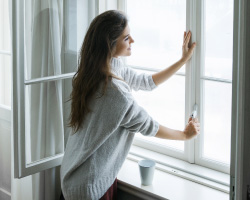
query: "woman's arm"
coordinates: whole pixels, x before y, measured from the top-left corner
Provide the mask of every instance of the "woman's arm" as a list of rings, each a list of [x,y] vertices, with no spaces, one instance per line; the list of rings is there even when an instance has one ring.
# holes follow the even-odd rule
[[[138,73],[134,70],[129,67],[123,67],[123,69],[121,72],[121,74],[126,83],[130,86],[130,88],[136,91],[141,90],[147,91],[151,91],[156,88],[156,86],[153,79],[152,80],[152,75],[150,75],[143,73]]]
[[[188,44],[190,40],[191,34],[190,30],[188,33],[184,32],[183,44],[182,49],[182,58],[178,61],[169,67],[159,72],[152,75],[154,82],[157,86],[162,83],[168,79],[180,69],[188,60],[192,57],[193,51],[196,45],[196,43],[193,43],[189,49]]]
[[[152,77],[154,81],[154,82],[157,86],[162,83],[169,79],[172,75],[176,73],[185,63],[184,61],[180,60],[178,61],[169,67],[163,70],[152,75]]]
[[[156,135],[154,136],[162,139],[177,140],[187,140],[191,139],[197,135],[200,134],[200,124],[199,124],[197,119],[195,118],[196,119],[189,118],[189,121],[184,130],[185,131],[174,130],[161,125],[160,124],[159,129]]]

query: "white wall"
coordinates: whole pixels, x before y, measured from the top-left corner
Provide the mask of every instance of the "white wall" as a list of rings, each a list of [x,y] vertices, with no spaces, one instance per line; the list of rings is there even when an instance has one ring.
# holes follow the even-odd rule
[[[11,198],[11,125],[10,108],[2,106],[0,106],[0,199],[3,200],[10,200]]]
[[[0,200],[33,200],[32,195],[32,185],[31,176],[23,178],[24,179],[14,179],[13,160],[13,152],[11,152],[12,146],[12,142],[11,144],[12,139],[11,130],[11,111],[10,107],[8,107],[0,105]]]

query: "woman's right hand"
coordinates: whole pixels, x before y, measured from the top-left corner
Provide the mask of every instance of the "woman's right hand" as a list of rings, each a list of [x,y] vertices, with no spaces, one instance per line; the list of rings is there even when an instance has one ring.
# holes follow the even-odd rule
[[[182,51],[182,56],[181,61],[185,63],[192,57],[194,49],[195,49],[196,43],[194,43],[196,42],[192,43],[190,47],[188,46],[191,36],[191,31],[187,32],[189,33],[184,32],[183,42]]]
[[[199,134],[200,134],[200,123],[199,123],[197,118],[193,119],[191,118],[193,117],[190,117],[188,123],[185,128],[183,132],[184,136],[184,140],[187,140],[191,139]]]

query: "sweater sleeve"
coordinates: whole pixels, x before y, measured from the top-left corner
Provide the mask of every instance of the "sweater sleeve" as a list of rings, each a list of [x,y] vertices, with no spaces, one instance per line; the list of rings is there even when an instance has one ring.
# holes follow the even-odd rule
[[[153,119],[152,118],[143,108],[136,103],[136,101],[130,98],[130,101],[127,107],[124,112],[125,112],[124,116],[121,122],[120,126],[125,128],[131,132],[134,133],[140,132],[142,135],[149,136],[155,136],[158,131],[159,127],[159,123]]]
[[[134,70],[128,67],[124,67],[122,72],[121,74],[123,78],[127,83],[130,87],[130,88],[136,90],[134,91],[143,90],[150,91],[156,88],[157,87],[154,82],[152,76],[144,73],[139,74]]]

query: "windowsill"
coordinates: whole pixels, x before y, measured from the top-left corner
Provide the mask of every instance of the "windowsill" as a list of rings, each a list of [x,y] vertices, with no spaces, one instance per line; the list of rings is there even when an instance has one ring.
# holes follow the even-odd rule
[[[218,199],[222,200],[229,199],[229,175],[220,172],[196,165],[187,163],[170,157],[165,155],[150,151],[133,145],[128,156],[118,175],[119,184],[119,188],[131,194],[139,197],[143,199],[157,198],[162,199],[171,199],[186,200],[190,199],[195,200]],[[139,170],[137,162],[145,158],[152,159],[157,161],[153,183],[151,186],[141,186]],[[159,163],[162,159],[173,166],[177,166],[178,169],[182,169],[185,171],[177,170]],[[192,174],[192,170],[196,170],[195,174],[200,173],[201,177]],[[142,157],[131,154],[146,155]],[[187,167],[190,167],[190,173],[187,172]]]

